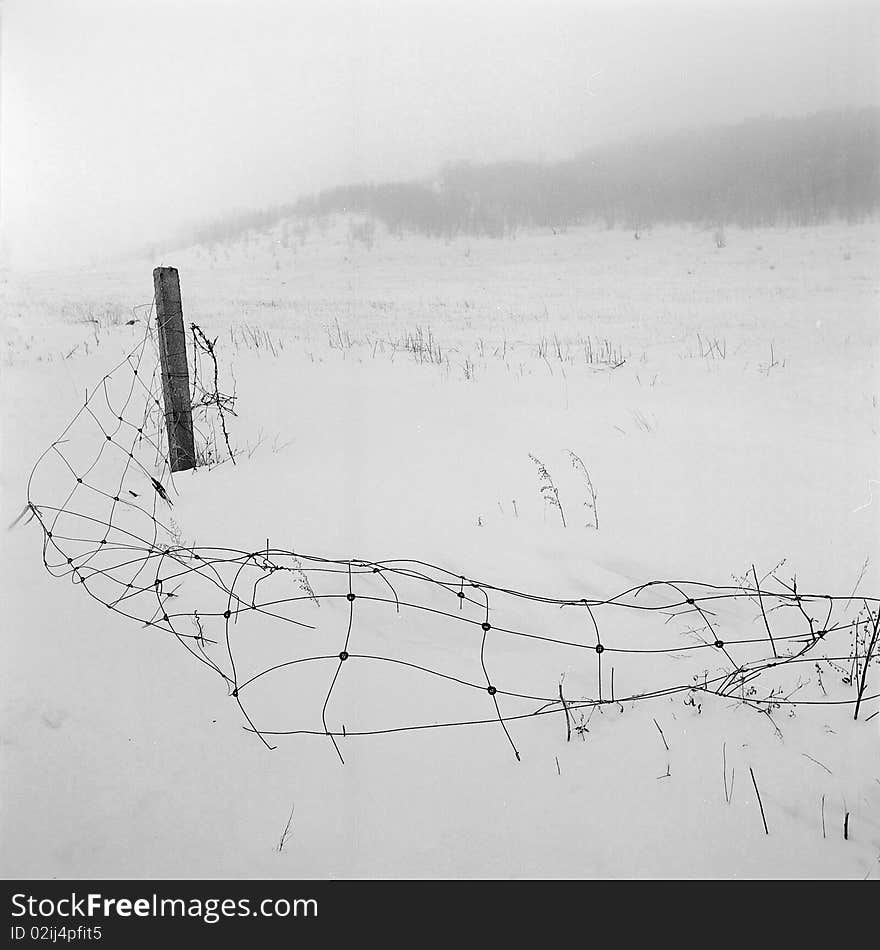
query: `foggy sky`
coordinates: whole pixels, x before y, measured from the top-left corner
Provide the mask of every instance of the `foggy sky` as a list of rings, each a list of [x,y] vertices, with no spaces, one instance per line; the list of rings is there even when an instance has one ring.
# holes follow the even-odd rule
[[[425,176],[448,160],[551,159],[571,156],[585,147],[637,133],[774,114],[795,116],[825,108],[879,104],[880,2],[747,0],[620,0],[411,2],[336,0],[3,0],[0,136],[0,260],[23,266],[72,265],[140,246],[187,223],[230,211],[281,203],[323,187],[350,182]]]

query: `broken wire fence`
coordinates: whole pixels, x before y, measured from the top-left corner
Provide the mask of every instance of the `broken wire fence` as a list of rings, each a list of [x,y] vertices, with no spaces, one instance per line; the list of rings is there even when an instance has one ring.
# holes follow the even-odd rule
[[[169,469],[156,344],[147,319],[147,331],[136,347],[90,391],[68,426],[37,461],[28,483],[28,507],[43,531],[42,560],[52,575],[69,579],[93,599],[152,635],[172,636],[195,661],[220,680],[240,710],[245,727],[271,749],[282,736],[311,735],[328,738],[340,757],[345,738],[475,725],[494,726],[518,759],[517,732],[528,719],[559,716],[569,737],[598,709],[678,696],[692,707],[714,695],[768,715],[798,706],[851,705],[857,718],[861,704],[879,697],[869,689],[869,668],[876,659],[880,598],[807,593],[773,573],[760,579],[756,570],[728,585],[656,579],[606,597],[587,589],[560,598],[508,587],[416,559],[335,559],[272,546],[267,539],[249,550],[187,542],[173,516],[178,491],[196,490],[191,480],[179,489]],[[226,418],[234,414],[235,396],[221,394],[214,344],[200,328],[192,326],[191,379],[202,465],[232,457]]]

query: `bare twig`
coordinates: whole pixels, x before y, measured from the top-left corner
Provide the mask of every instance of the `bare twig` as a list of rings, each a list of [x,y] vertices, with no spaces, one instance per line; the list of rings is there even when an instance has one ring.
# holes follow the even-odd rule
[[[726,742],[724,742],[722,748],[723,774],[724,787],[725,799],[728,804],[730,803],[730,796],[727,783],[726,764]]]
[[[565,714],[567,733],[567,742],[570,742],[571,736],[571,722],[568,707],[563,694],[562,685],[560,682],[559,687],[559,695]]]
[[[862,668],[861,680],[857,692],[857,699],[854,714],[854,720],[857,720],[862,699],[866,685],[867,672],[877,640],[880,629],[880,610],[878,610],[874,623],[871,639],[866,652],[865,661]],[[866,601],[865,605],[868,610],[868,615],[869,619],[866,623],[870,622],[871,613]]]
[[[662,729],[656,719],[654,717],[653,721],[657,729],[660,734],[665,748],[669,752],[669,747],[667,743]]]
[[[291,827],[295,808],[295,803],[292,807],[284,829],[276,847],[277,852],[281,853],[293,831]]]
[[[832,771],[825,765],[806,753],[802,753],[802,756],[807,758],[825,770],[829,775],[833,775]]]
[[[755,790],[760,809],[765,832],[766,835],[769,835],[769,831],[764,810],[762,801],[753,770],[750,765],[749,769]]]
[[[753,575],[755,580],[756,590],[764,622],[773,651],[774,657],[778,656],[772,634],[764,607],[763,602],[762,595],[754,564],[752,566]]]

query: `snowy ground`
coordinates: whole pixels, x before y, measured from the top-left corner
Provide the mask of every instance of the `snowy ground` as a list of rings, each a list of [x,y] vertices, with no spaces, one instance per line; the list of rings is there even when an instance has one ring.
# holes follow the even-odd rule
[[[856,597],[840,615],[858,616],[862,597],[880,595],[880,442],[877,226],[727,232],[727,248],[715,248],[711,231],[668,229],[633,234],[592,229],[444,243],[379,234],[371,247],[344,221],[298,233],[289,226],[224,249],[192,249],[95,273],[2,275],[3,526],[21,512],[29,470],[99,381],[141,338],[157,262],[180,268],[185,316],[218,340],[224,392],[235,387],[237,415],[228,421],[236,461],[176,476],[168,515],[185,545],[286,549],[332,559],[420,559],[489,584],[559,598],[606,597],[660,578],[733,585],[755,568],[813,593]],[[851,705],[782,705],[769,717],[735,699],[688,692],[576,710],[571,742],[558,714],[501,723],[339,739],[344,767],[326,735],[274,736],[267,752],[218,677],[194,661],[168,633],[126,620],[43,570],[41,532],[34,521],[3,532],[2,864],[6,877],[879,877],[880,866],[880,719],[877,699],[865,702],[856,723]],[[363,660],[346,668],[326,715],[348,731],[492,716],[489,697],[408,668]],[[350,648],[480,680],[480,643],[428,613],[358,605]],[[483,656],[493,679],[555,697],[561,680],[569,701],[597,697],[596,656],[536,642],[512,643],[490,630]],[[293,666],[248,706],[262,730],[316,729],[334,666]],[[717,651],[674,656],[618,653],[613,661],[618,698],[691,681],[726,668]],[[847,634],[840,634],[836,663],[805,664],[778,686],[795,699],[854,699]],[[578,636],[572,610],[498,599],[494,620],[562,639]],[[695,643],[679,616],[661,624],[636,613],[607,628],[613,647]],[[258,669],[308,651],[259,618],[240,634]],[[756,603],[721,603],[717,622],[729,640],[764,636]],[[345,638],[348,606],[302,604],[335,655]],[[41,482],[34,502],[59,505],[69,489],[62,470]],[[534,458],[551,474],[562,510],[547,502]],[[877,663],[871,663],[866,696],[880,691]],[[758,784],[770,834],[765,834],[750,768]],[[276,850],[292,809],[290,836]]]

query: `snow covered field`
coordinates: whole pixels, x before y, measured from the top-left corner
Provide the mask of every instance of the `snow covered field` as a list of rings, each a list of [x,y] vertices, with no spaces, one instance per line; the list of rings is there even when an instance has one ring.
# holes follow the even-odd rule
[[[595,642],[582,611],[490,593],[493,627],[528,629],[548,640],[518,639],[479,629],[476,590],[465,626],[428,611],[305,597],[295,615],[317,629],[298,639],[263,616],[242,618],[236,644],[252,670],[347,646],[352,662],[302,663],[265,678],[246,708],[275,751],[254,735],[224,683],[165,631],[127,620],[44,570],[36,521],[3,532],[2,863],[7,877],[880,877],[880,719],[877,698],[865,699],[854,722],[853,619],[871,625],[863,598],[880,596],[880,419],[877,225],[728,232],[722,249],[705,230],[532,232],[507,240],[459,238],[448,243],[375,234],[345,219],[301,230],[287,224],[229,247],[191,249],[94,273],[2,275],[2,503],[5,528],[23,508],[29,470],[101,380],[143,338],[156,263],[179,268],[185,316],[217,341],[222,391],[237,396],[228,434],[237,460],[178,474],[159,510],[181,546],[290,551],[337,561],[420,560],[488,585],[558,600],[606,599],[655,579],[749,586],[753,565],[763,588],[840,596],[830,625],[824,604],[807,603],[818,624],[843,627],[793,673],[763,673],[754,696],[793,700],[762,707],[689,687],[733,669],[712,639],[762,641],[729,651],[740,664],[768,649],[760,605],[748,597],[714,604],[710,632],[700,611],[622,612],[608,620],[604,674],[599,680],[596,654],[547,640]],[[504,692],[555,698],[561,688],[572,707],[569,737],[564,710],[500,723],[497,717],[537,708]],[[71,474],[57,465],[33,488],[35,504],[62,505]],[[361,736],[356,731],[485,718],[482,724]],[[803,631],[793,606],[770,615],[780,637]],[[63,450],[88,453],[102,432],[84,425]],[[211,611],[184,580],[174,610]],[[348,733],[337,741],[344,767],[327,735],[270,735],[325,726]],[[499,700],[426,671],[499,686]],[[878,662],[871,662],[864,696],[880,693]],[[443,592],[432,586],[421,605],[444,611]],[[669,590],[639,594],[657,605]]]

